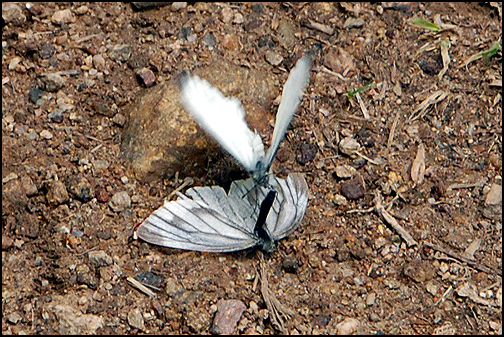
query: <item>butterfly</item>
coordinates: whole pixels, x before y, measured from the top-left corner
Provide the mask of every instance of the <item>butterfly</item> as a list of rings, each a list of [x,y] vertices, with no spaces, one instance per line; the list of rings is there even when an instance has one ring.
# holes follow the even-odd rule
[[[233,181],[228,194],[220,186],[194,187],[186,191],[186,195],[180,194],[178,200],[167,202],[154,212],[141,224],[137,230],[138,237],[149,243],[165,247],[206,252],[229,252],[241,250],[257,246],[268,253],[274,250],[276,242],[289,235],[297,228],[305,213],[308,201],[308,187],[303,175],[298,173],[292,173],[285,179],[278,178],[273,176],[270,180],[268,187],[258,186],[253,178],[243,180]],[[256,185],[257,193],[245,193]]]
[[[281,102],[277,112],[275,126],[270,147],[266,154],[260,135],[255,131],[251,131],[245,121],[245,112],[240,101],[235,97],[226,97],[217,89],[213,87],[206,81],[186,71],[179,75],[179,84],[182,104],[202,128],[207,132],[251,174],[255,181],[264,185],[265,178],[277,153],[279,146],[300,103],[309,79],[312,61],[312,54],[308,52],[299,60],[291,71],[283,90]]]

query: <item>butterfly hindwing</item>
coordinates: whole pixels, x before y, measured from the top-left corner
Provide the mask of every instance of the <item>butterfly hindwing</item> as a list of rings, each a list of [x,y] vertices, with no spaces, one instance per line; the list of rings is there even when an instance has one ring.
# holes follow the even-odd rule
[[[279,240],[293,232],[299,224],[306,210],[308,197],[308,188],[302,174],[291,174],[286,180],[273,177],[270,181],[270,186],[266,187],[259,185],[251,178],[244,180],[234,181],[228,194],[220,187],[195,187],[186,191],[187,197],[183,195],[176,201],[167,202],[161,207],[152,213],[139,227],[137,233],[140,238],[150,243],[172,248],[210,252],[228,252],[246,249],[260,244],[264,238],[258,237],[256,227],[260,210],[267,196],[271,196],[274,189],[274,199],[267,215],[266,222],[261,228],[269,235],[271,240]]]
[[[138,229],[137,233],[140,238],[152,244],[173,248],[210,252],[227,252],[245,249],[256,245],[258,241],[257,237],[245,229],[232,218],[215,210],[203,202],[199,202],[189,199],[179,199],[179,200],[166,203],[143,222]]]
[[[305,179],[302,174],[291,173],[286,179],[279,179],[275,177],[269,181],[278,191],[276,200],[273,204],[272,209],[268,215],[266,222],[266,228],[271,238],[277,241],[291,234],[299,225],[306,211],[308,199],[308,186]]]

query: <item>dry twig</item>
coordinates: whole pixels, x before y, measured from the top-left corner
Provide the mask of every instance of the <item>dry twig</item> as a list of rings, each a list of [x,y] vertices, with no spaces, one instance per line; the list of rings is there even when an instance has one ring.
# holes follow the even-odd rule
[[[409,118],[409,122],[422,118],[427,112],[429,107],[438,103],[445,99],[448,95],[448,93],[442,90],[439,90],[435,92],[421,103],[415,111],[411,114]]]
[[[129,284],[141,292],[151,297],[155,297],[155,293],[153,292],[143,284],[137,280],[131,277],[127,277],[127,279],[126,279]]]
[[[408,247],[414,246],[419,244],[413,238],[397,221],[394,217],[387,212],[382,204],[380,194],[376,194],[374,201],[375,201],[375,207],[374,207],[378,214],[380,214],[383,219],[389,224],[406,243]]]
[[[501,276],[502,276],[502,270],[500,269],[494,270],[490,268],[475,261],[473,261],[467,258],[460,254],[451,251],[442,247],[427,242],[423,244],[430,248],[441,252],[457,260],[465,263],[471,267],[477,270],[485,272],[489,274],[497,274]]]

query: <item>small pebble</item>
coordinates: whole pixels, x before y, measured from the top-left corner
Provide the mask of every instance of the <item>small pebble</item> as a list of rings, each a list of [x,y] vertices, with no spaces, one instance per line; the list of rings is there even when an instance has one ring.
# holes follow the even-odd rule
[[[232,22],[231,21],[233,17],[233,10],[229,7],[224,7],[221,12],[223,22],[226,23]]]
[[[6,316],[6,319],[9,323],[14,324],[19,324],[17,323],[21,322],[22,318],[21,314],[17,312],[15,312]]]
[[[75,13],[78,15],[82,15],[87,13],[89,8],[87,7],[89,6],[84,5],[79,7],[75,10]]]
[[[217,45],[217,40],[215,36],[211,33],[206,33],[201,42],[202,45],[206,47],[211,51],[214,50]]]
[[[156,77],[153,71],[147,68],[142,68],[137,74],[138,78],[141,80],[141,84],[145,86],[146,87],[150,87],[154,85],[156,81]]]
[[[128,320],[128,324],[132,327],[141,330],[145,330],[145,325],[142,313],[141,313],[140,309],[136,308],[134,309],[129,311],[128,314],[127,318]]]
[[[66,24],[70,23],[73,19],[73,15],[70,9],[66,9],[64,10],[60,10],[55,12],[51,18],[51,22],[58,25]]]
[[[352,137],[346,137],[341,140],[339,144],[339,148],[341,152],[347,155],[351,155],[360,148],[360,144]]]
[[[95,68],[101,71],[104,70],[105,66],[105,60],[103,56],[99,54],[93,56],[93,64]]]
[[[351,178],[357,174],[357,170],[353,167],[345,164],[346,165],[340,165],[336,167],[335,172],[336,176],[341,179],[347,179]]]
[[[365,22],[362,18],[355,18],[349,17],[345,22],[343,28],[347,29],[356,28],[361,28],[364,26]]]
[[[49,114],[49,119],[52,121],[50,122],[59,123],[63,122],[63,110],[61,109],[55,109],[54,111]]]
[[[47,43],[44,44],[43,43],[39,51],[39,57],[42,59],[49,59],[53,56],[55,52],[55,48],[54,45]]]
[[[242,14],[240,13],[236,13],[233,19],[233,23],[236,24],[243,24],[244,22],[244,18]]]
[[[89,251],[88,256],[89,262],[98,267],[108,266],[113,264],[113,259],[102,250],[98,251]]]
[[[283,60],[283,57],[279,54],[269,50],[265,52],[265,58],[267,62],[274,66],[277,66],[281,64]]]
[[[66,83],[65,79],[63,79],[63,77],[56,73],[50,73],[41,79],[44,90],[50,92],[56,92],[60,89],[64,87]]]
[[[171,6],[172,11],[179,11],[186,8],[188,4],[186,3],[188,2],[173,2]]]
[[[23,25],[26,21],[26,17],[23,13],[23,9],[21,7],[14,3],[10,2],[4,2],[6,3],[2,3],[2,18],[5,24],[7,24],[11,23],[14,25],[19,26]]]
[[[360,323],[357,319],[353,318],[346,318],[341,322],[336,325],[336,334],[341,335],[349,335],[358,334],[360,329]]]
[[[109,192],[104,188],[98,188],[98,189],[96,193],[96,197],[99,202],[105,203],[109,200],[111,196]]]
[[[341,183],[341,189],[342,195],[348,199],[352,200],[356,200],[364,197],[366,190],[364,180],[361,175],[357,175],[357,176],[349,180],[345,181]]]
[[[37,102],[42,96],[44,92],[44,91],[36,87],[33,87],[29,92],[28,94],[30,102],[34,104],[38,103]]]
[[[132,49],[131,45],[127,44],[119,44],[114,46],[110,49],[108,53],[110,58],[116,62],[120,62],[123,63],[128,61],[131,55],[131,51]]]
[[[492,184],[490,189],[486,197],[485,201],[485,205],[497,205],[502,204],[502,186],[497,184]]]
[[[112,122],[120,127],[124,127],[124,126],[126,123],[126,118],[123,114],[119,113],[113,117]]]
[[[30,177],[26,175],[21,178],[21,184],[22,188],[27,196],[30,197],[36,195],[38,192],[37,186],[36,186],[31,177]]]
[[[10,70],[14,70],[21,61],[21,58],[19,57],[13,57],[9,63],[8,69]]]
[[[298,158],[298,162],[303,165],[307,163],[312,161],[315,157],[318,151],[317,147],[313,144],[310,143],[306,143],[301,146],[301,154]]]
[[[127,192],[125,191],[121,191],[123,192],[118,192],[113,195],[109,202],[109,206],[114,212],[118,213],[127,209],[131,207],[131,199]]]
[[[51,205],[56,206],[65,203],[69,200],[69,198],[65,185],[62,181],[58,180],[59,181],[53,181],[49,186],[48,191],[46,195],[47,200]]]
[[[245,304],[239,300],[222,300],[222,299],[217,302],[217,311],[211,330],[211,334],[222,334],[229,335],[235,332],[237,324],[246,308]]]
[[[7,250],[13,247],[14,245],[14,240],[9,237],[2,235],[2,250]]]

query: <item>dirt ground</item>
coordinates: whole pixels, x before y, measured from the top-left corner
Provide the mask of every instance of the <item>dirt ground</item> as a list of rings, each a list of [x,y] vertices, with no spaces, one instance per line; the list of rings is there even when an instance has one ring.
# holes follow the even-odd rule
[[[211,254],[155,247],[134,238],[134,229],[177,188],[192,178],[192,186],[229,185],[231,180],[246,177],[246,173],[182,112],[173,82],[181,71],[188,68],[242,101],[251,124],[269,145],[279,95],[291,68],[306,49],[315,53],[310,84],[274,163],[273,171],[283,178],[290,172],[304,172],[311,193],[306,215],[296,232],[279,243],[277,251],[264,258],[271,293],[293,314],[285,320],[284,334],[364,333],[369,334],[502,334],[502,53],[469,61],[470,57],[490,48],[502,37],[501,4],[481,3],[231,3],[153,3],[154,8],[138,8],[136,3],[2,3],[2,334],[137,334],[204,334],[215,332],[214,319],[224,300],[235,300],[246,309],[237,321],[224,322],[236,334],[278,333],[260,290],[258,256],[253,252]],[[132,286],[127,279],[135,277],[157,288],[152,297]],[[441,31],[433,32],[411,24],[415,16],[437,23]],[[174,109],[134,101],[159,90],[156,97]],[[354,96],[347,94],[368,84],[374,84]],[[172,136],[160,133],[169,128]]]

